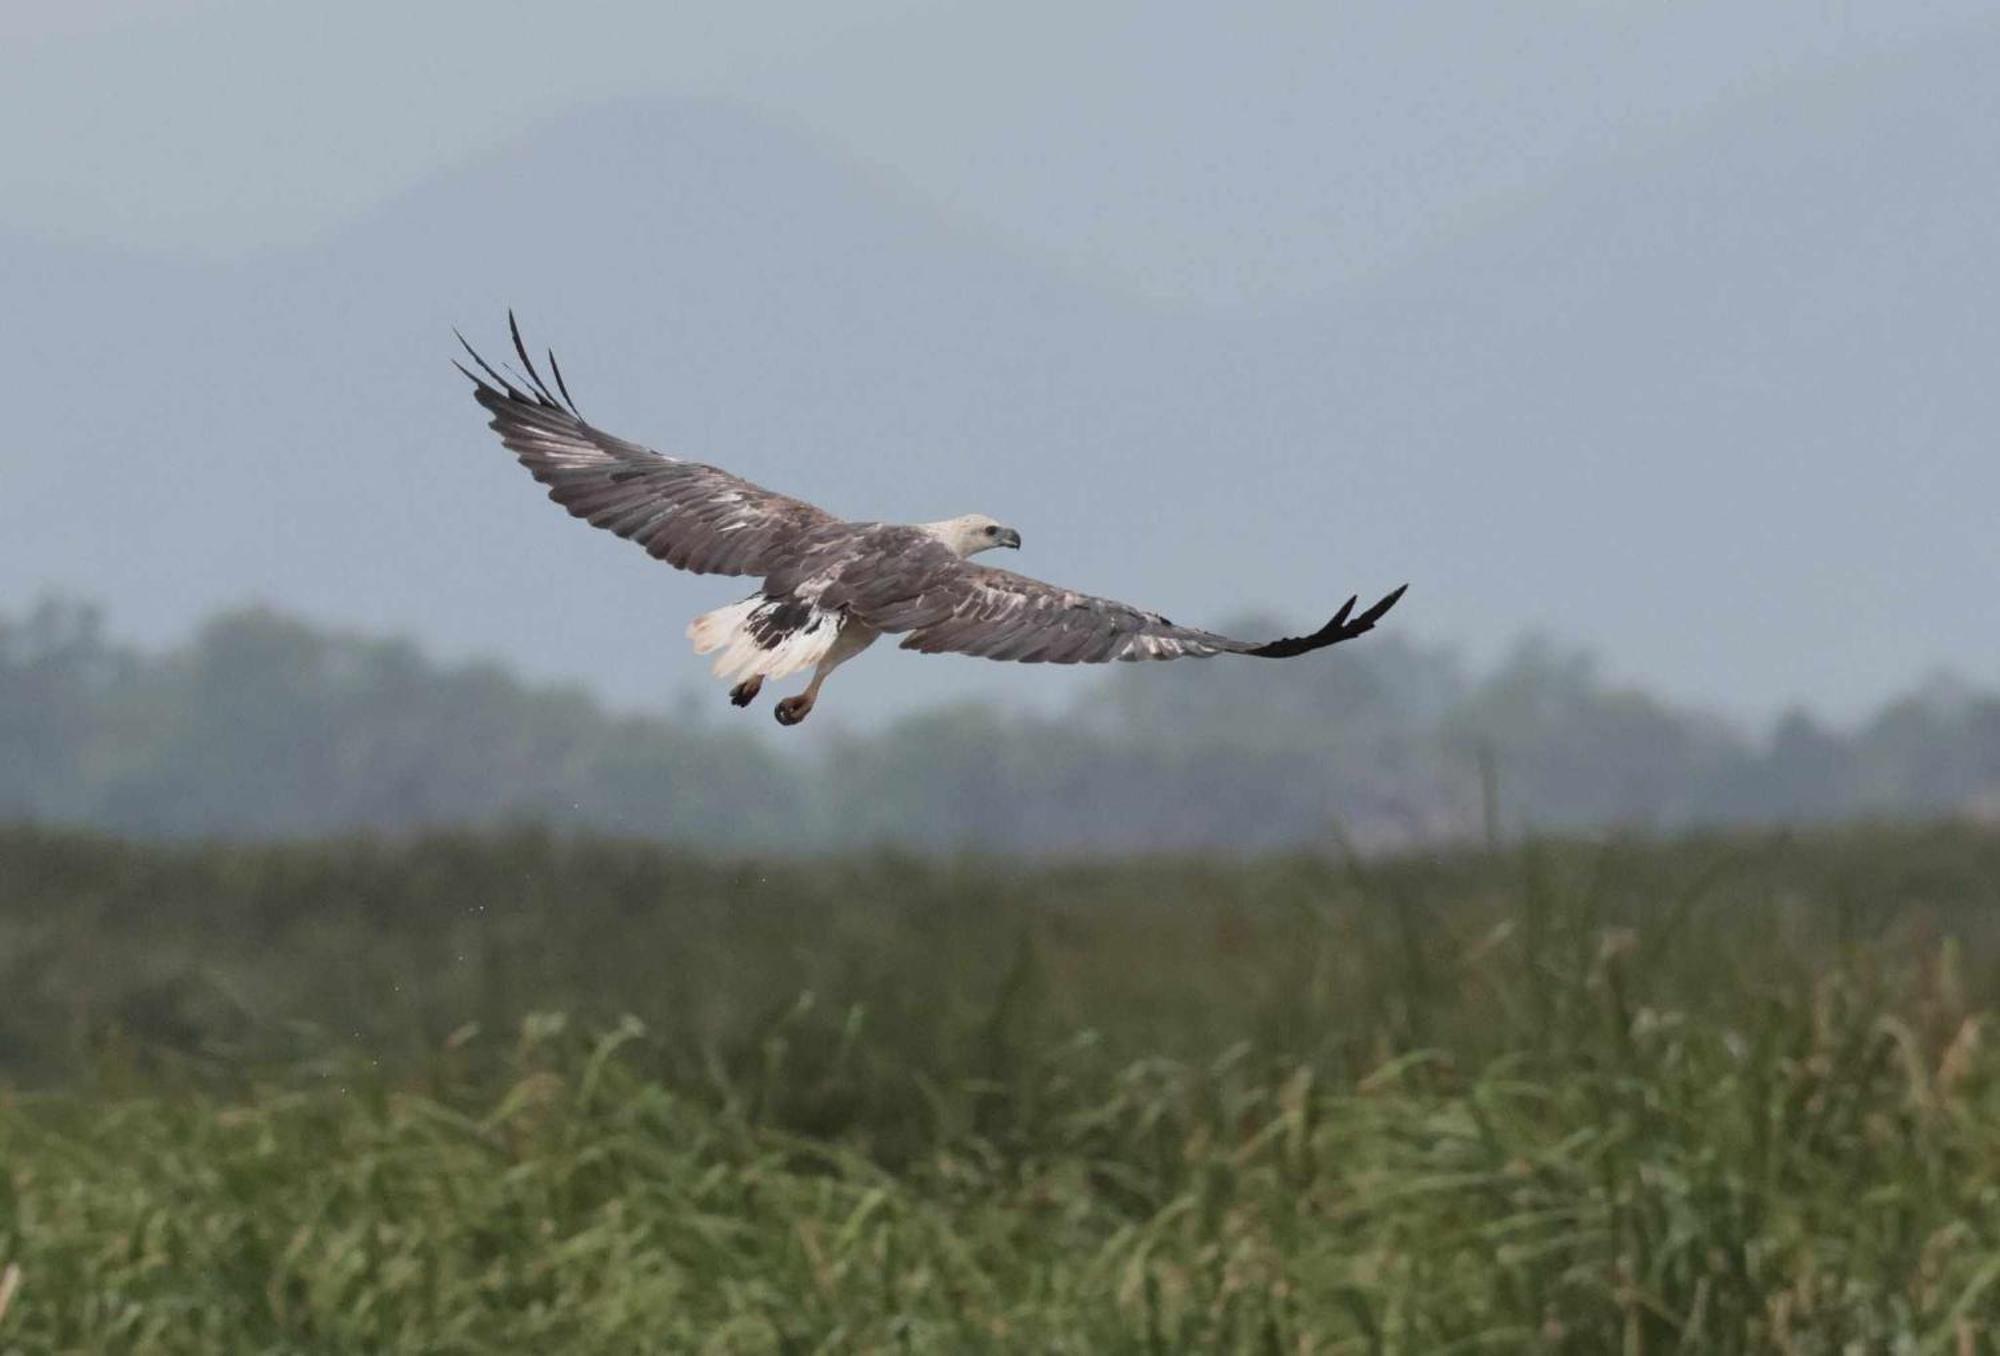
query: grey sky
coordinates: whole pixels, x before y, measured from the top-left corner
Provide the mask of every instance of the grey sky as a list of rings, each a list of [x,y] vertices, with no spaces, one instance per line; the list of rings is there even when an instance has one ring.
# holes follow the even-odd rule
[[[442,168],[568,108],[624,94],[728,97],[811,130],[939,209],[1150,296],[1184,302],[1284,301],[1343,281],[1636,139],[1671,135],[1735,99],[1908,45],[1996,8],[1990,0],[1828,4],[1821,0],[1559,0],[1474,4],[942,4],[913,0],[665,5],[639,0],[507,5],[478,0],[320,5],[253,0],[15,0],[0,16],[0,222],[210,255],[310,238]]]
[[[858,516],[992,511],[1023,526],[1028,571],[1219,626],[1253,606],[1308,624],[1341,594],[1414,582],[1398,624],[1484,660],[1529,626],[1596,648],[1614,673],[1744,714],[1801,699],[1848,717],[1938,665],[2000,675],[1996,322],[2000,8],[1991,1],[1300,5],[551,5],[86,1],[0,6],[0,375],[27,390],[0,445],[0,607],[56,585],[106,600],[122,630],[156,642],[247,596],[591,681],[628,702],[701,680],[678,629],[731,587],[678,580],[556,516],[494,451],[443,362],[451,324],[487,336],[513,302],[563,351],[589,410],[615,431],[716,460]],[[876,713],[945,694],[1070,695],[1078,677],[873,655]],[[78,467],[91,473],[89,532],[45,506],[75,502]]]

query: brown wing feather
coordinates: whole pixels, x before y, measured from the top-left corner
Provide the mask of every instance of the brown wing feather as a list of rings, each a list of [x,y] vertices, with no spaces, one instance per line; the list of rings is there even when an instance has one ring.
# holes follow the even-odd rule
[[[840,521],[815,506],[769,490],[713,466],[670,457],[595,429],[576,411],[550,354],[557,385],[552,391],[529,358],[510,314],[514,345],[526,374],[517,385],[466,346],[480,372],[460,368],[475,384],[475,398],[493,416],[489,425],[556,502],[575,516],[640,545],[654,557],[695,573],[761,575],[780,567],[810,534]]]

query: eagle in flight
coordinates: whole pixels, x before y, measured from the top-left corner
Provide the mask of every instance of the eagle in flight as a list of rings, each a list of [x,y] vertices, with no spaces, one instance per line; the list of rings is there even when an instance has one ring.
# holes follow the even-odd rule
[[[712,466],[662,454],[598,430],[580,416],[551,351],[552,389],[530,358],[510,312],[510,331],[522,371],[504,376],[460,338],[478,371],[460,365],[505,446],[570,514],[636,543],[654,557],[691,572],[761,577],[761,588],[749,597],[694,619],[687,632],[697,654],[715,654],[714,675],[731,683],[731,703],[747,707],[766,682],[812,666],[807,688],[775,705],[778,723],[795,726],[809,714],[828,675],[886,633],[900,635],[902,649],[1033,663],[1098,663],[1236,654],[1287,659],[1369,632],[1406,591],[1400,586],[1356,616],[1352,596],[1324,627],[1308,635],[1256,643],[1174,623],[1158,614],[971,561],[984,550],[1021,545],[1018,531],[979,513],[914,525],[848,521]]]

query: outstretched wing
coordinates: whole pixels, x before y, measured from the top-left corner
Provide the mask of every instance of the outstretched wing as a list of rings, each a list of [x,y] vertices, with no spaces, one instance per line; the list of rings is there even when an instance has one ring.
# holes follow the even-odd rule
[[[1325,626],[1309,635],[1262,642],[1242,640],[1174,623],[1161,615],[1108,599],[1079,593],[1001,569],[973,564],[932,543],[920,550],[882,551],[871,560],[854,560],[824,594],[821,605],[844,603],[857,618],[883,632],[905,633],[902,648],[928,653],[950,652],[1018,662],[1089,663],[1203,657],[1226,653],[1281,658],[1307,653],[1367,633],[1404,594],[1405,584],[1356,616],[1352,597]]]
[[[509,319],[514,348],[525,371],[510,381],[465,344],[479,372],[458,366],[475,384],[475,399],[493,415],[490,426],[555,501],[575,516],[641,545],[654,557],[695,573],[764,574],[782,564],[813,531],[838,524],[839,520],[810,504],[771,491],[712,466],[670,457],[602,432],[583,420],[570,398],[552,351],[548,357],[556,385],[552,391],[528,356],[511,313]]]

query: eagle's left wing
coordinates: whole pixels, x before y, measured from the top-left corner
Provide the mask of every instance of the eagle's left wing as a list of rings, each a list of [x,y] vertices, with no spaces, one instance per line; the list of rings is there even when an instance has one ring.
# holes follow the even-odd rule
[[[552,352],[549,357],[555,384],[552,390],[530,359],[510,313],[513,344],[525,372],[510,380],[465,345],[480,372],[459,367],[475,384],[475,398],[492,415],[491,427],[552,498],[574,515],[642,546],[654,557],[695,573],[766,574],[793,559],[820,531],[840,525],[838,519],[813,505],[775,492],[713,466],[664,455],[599,430],[584,420],[571,401]]]
[[[1352,614],[1358,599],[1351,597],[1324,627],[1308,635],[1261,642],[1243,640],[1176,624],[1162,616],[1118,601],[1083,594],[998,568],[973,564],[937,546],[882,555],[871,567],[846,570],[838,588],[828,592],[825,602],[842,602],[862,621],[880,631],[903,634],[902,648],[927,653],[951,652],[1018,662],[1089,663],[1203,657],[1228,653],[1277,658],[1303,654],[1367,633],[1400,598],[1408,585],[1399,587],[1358,615]]]

